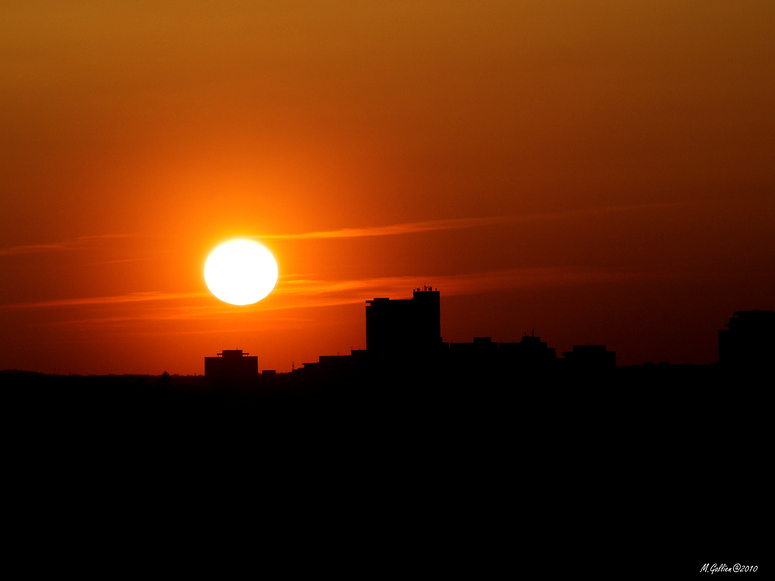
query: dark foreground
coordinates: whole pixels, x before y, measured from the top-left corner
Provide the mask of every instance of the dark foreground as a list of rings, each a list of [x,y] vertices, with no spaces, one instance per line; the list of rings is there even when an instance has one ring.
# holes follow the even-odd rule
[[[282,557],[289,570],[315,562],[324,570],[434,574],[451,568],[484,577],[506,567],[509,574],[616,576],[670,566],[694,574],[703,563],[755,561],[763,544],[758,535],[770,494],[764,475],[771,464],[769,393],[773,376],[724,371],[716,366],[660,366],[617,368],[607,372],[521,373],[517,378],[483,373],[410,373],[386,370],[304,379],[287,374],[246,385],[206,385],[202,377],[82,377],[0,372],[6,433],[6,495],[17,539],[32,539],[41,546],[80,539],[83,544],[67,557],[79,559],[96,547],[106,555],[132,548],[138,558],[158,551],[177,554],[172,546],[201,547],[185,557],[188,564],[209,561],[217,545],[260,563]]]

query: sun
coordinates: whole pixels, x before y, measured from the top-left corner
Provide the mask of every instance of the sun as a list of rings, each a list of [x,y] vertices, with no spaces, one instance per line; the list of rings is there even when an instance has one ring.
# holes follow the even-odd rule
[[[204,270],[205,281],[211,292],[222,301],[235,305],[246,305],[255,303],[266,297],[274,289],[278,276],[278,268],[275,259],[267,249],[258,243],[248,240],[232,240],[217,247],[207,259]]]

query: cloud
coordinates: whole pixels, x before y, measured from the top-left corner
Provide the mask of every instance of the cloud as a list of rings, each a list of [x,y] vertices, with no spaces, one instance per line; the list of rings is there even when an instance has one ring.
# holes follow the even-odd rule
[[[116,307],[111,313],[65,321],[59,324],[91,323],[96,324],[117,324],[122,322],[148,320],[213,320],[234,316],[243,316],[249,312],[266,312],[360,304],[377,297],[400,299],[410,298],[412,289],[427,283],[440,291],[444,297],[532,287],[578,285],[600,282],[622,281],[647,276],[642,273],[629,273],[595,270],[576,267],[520,268],[454,275],[416,275],[344,280],[317,280],[306,278],[283,277],[269,298],[254,305],[237,307],[217,301],[207,292],[170,293],[154,292],[141,292],[115,296],[56,299],[20,304],[5,305],[0,308],[9,309]]]
[[[545,268],[518,268],[453,275],[426,275],[387,277],[352,280],[325,281],[306,279],[284,281],[273,293],[303,298],[316,305],[329,304],[333,305],[363,302],[376,297],[409,298],[411,290],[425,283],[441,291],[444,296],[481,293],[490,291],[542,286],[573,285],[635,278],[644,276],[639,273],[614,272],[577,267],[549,267]]]
[[[36,253],[74,249],[82,247],[88,241],[97,239],[114,238],[123,238],[135,236],[130,234],[109,234],[105,235],[97,235],[76,237],[63,241],[44,244],[22,245],[5,248],[0,248],[0,256]]]
[[[327,231],[322,231],[294,234],[272,234],[256,236],[261,239],[324,239],[369,237],[401,235],[434,231],[471,228],[499,224],[514,223],[527,221],[564,219],[618,212],[671,207],[685,205],[682,201],[662,203],[606,207],[551,213],[530,214],[494,217],[450,219],[396,224],[391,225],[359,228],[349,228]]]
[[[94,297],[63,299],[57,299],[28,303],[5,305],[1,308],[30,308],[53,307],[87,306],[92,305],[106,305],[141,302],[193,298],[207,296],[206,292],[186,293],[137,292],[124,295],[101,297]]]
[[[119,263],[136,262],[144,259],[138,258],[130,258],[128,259],[121,259],[105,261],[102,261],[90,263],[92,265],[96,265],[115,264]]]
[[[0,256],[7,255],[13,255],[35,253],[56,250],[62,250],[69,247],[62,243],[53,243],[49,244],[29,245],[16,246],[0,249]]]
[[[468,228],[514,221],[514,217],[489,217],[487,218],[475,218],[453,219],[419,222],[396,224],[387,226],[360,228],[349,228],[330,231],[323,231],[298,234],[276,235],[265,235],[260,237],[266,239],[313,239],[388,236],[442,230]]]

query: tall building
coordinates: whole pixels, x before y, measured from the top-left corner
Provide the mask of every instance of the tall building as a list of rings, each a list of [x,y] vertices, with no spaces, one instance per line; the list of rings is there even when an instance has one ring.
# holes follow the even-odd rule
[[[440,292],[429,287],[414,289],[412,299],[402,300],[392,300],[388,298],[377,298],[367,301],[366,312],[366,337],[367,351],[374,355],[389,354],[420,353],[437,349],[442,345],[440,329]]]
[[[719,347],[719,363],[724,366],[734,367],[751,366],[756,367],[775,364],[775,311],[754,310],[752,311],[737,311],[726,325],[727,329],[718,331]]]

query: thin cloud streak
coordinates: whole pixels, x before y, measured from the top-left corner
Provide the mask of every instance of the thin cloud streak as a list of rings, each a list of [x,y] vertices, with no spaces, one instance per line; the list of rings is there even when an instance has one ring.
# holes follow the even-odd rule
[[[313,239],[365,237],[398,235],[416,233],[439,230],[458,229],[489,225],[514,221],[513,217],[492,217],[488,218],[454,219],[408,223],[377,227],[357,228],[349,228],[331,231],[323,231],[299,234],[277,235],[269,235],[259,236],[263,239]]]
[[[3,305],[3,309],[67,308],[92,308],[108,306],[132,309],[109,316],[89,317],[49,324],[76,324],[80,323],[105,324],[146,320],[213,320],[252,313],[361,304],[376,297],[399,299],[411,297],[410,290],[428,282],[440,290],[445,297],[538,286],[579,285],[605,281],[609,282],[645,278],[648,274],[599,271],[575,267],[565,268],[538,268],[512,269],[455,275],[432,276],[428,275],[386,277],[350,280],[325,281],[308,279],[286,280],[278,286],[269,298],[254,305],[236,307],[218,302],[204,304],[195,299],[214,299],[208,292],[175,293],[145,292],[115,296],[49,300],[30,303]],[[160,306],[150,306],[154,302],[162,302]]]
[[[26,254],[44,252],[54,250],[62,250],[68,247],[63,243],[50,243],[52,244],[28,245],[24,245],[0,249],[0,256]]]
[[[620,206],[614,206],[565,212],[518,215],[494,217],[451,219],[397,224],[391,225],[360,228],[350,228],[328,231],[323,231],[295,234],[273,234],[257,236],[254,238],[265,239],[287,239],[291,240],[316,239],[334,239],[401,235],[443,230],[462,229],[501,224],[540,220],[563,219],[627,211],[673,207],[687,205],[683,202],[667,202],[662,203]]]
[[[191,293],[172,293],[150,292],[141,292],[115,296],[78,298],[68,299],[59,299],[29,303],[5,305],[0,306],[0,308],[30,308],[104,305],[141,302],[192,298],[208,296],[208,293],[201,292]]]
[[[352,302],[361,302],[378,296],[396,298],[406,298],[411,288],[417,288],[419,282],[430,282],[434,288],[440,289],[445,296],[480,293],[488,291],[530,287],[544,285],[563,285],[627,279],[635,277],[643,277],[641,273],[630,273],[599,271],[575,267],[565,268],[538,268],[512,269],[455,275],[431,276],[426,275],[390,277],[342,281],[321,281],[305,279],[288,281],[275,291],[279,295],[287,295],[299,297],[319,297],[328,295],[334,304],[344,304]]]
[[[89,264],[94,265],[101,265],[114,264],[132,262],[138,262],[144,259],[138,258],[130,258],[128,259],[123,259],[104,261],[95,262]]]
[[[0,248],[0,256],[25,254],[64,250],[76,249],[80,247],[86,242],[91,240],[111,238],[124,238],[135,236],[131,234],[107,234],[105,235],[97,235],[76,237],[63,241],[44,244],[23,245],[6,248]]]

